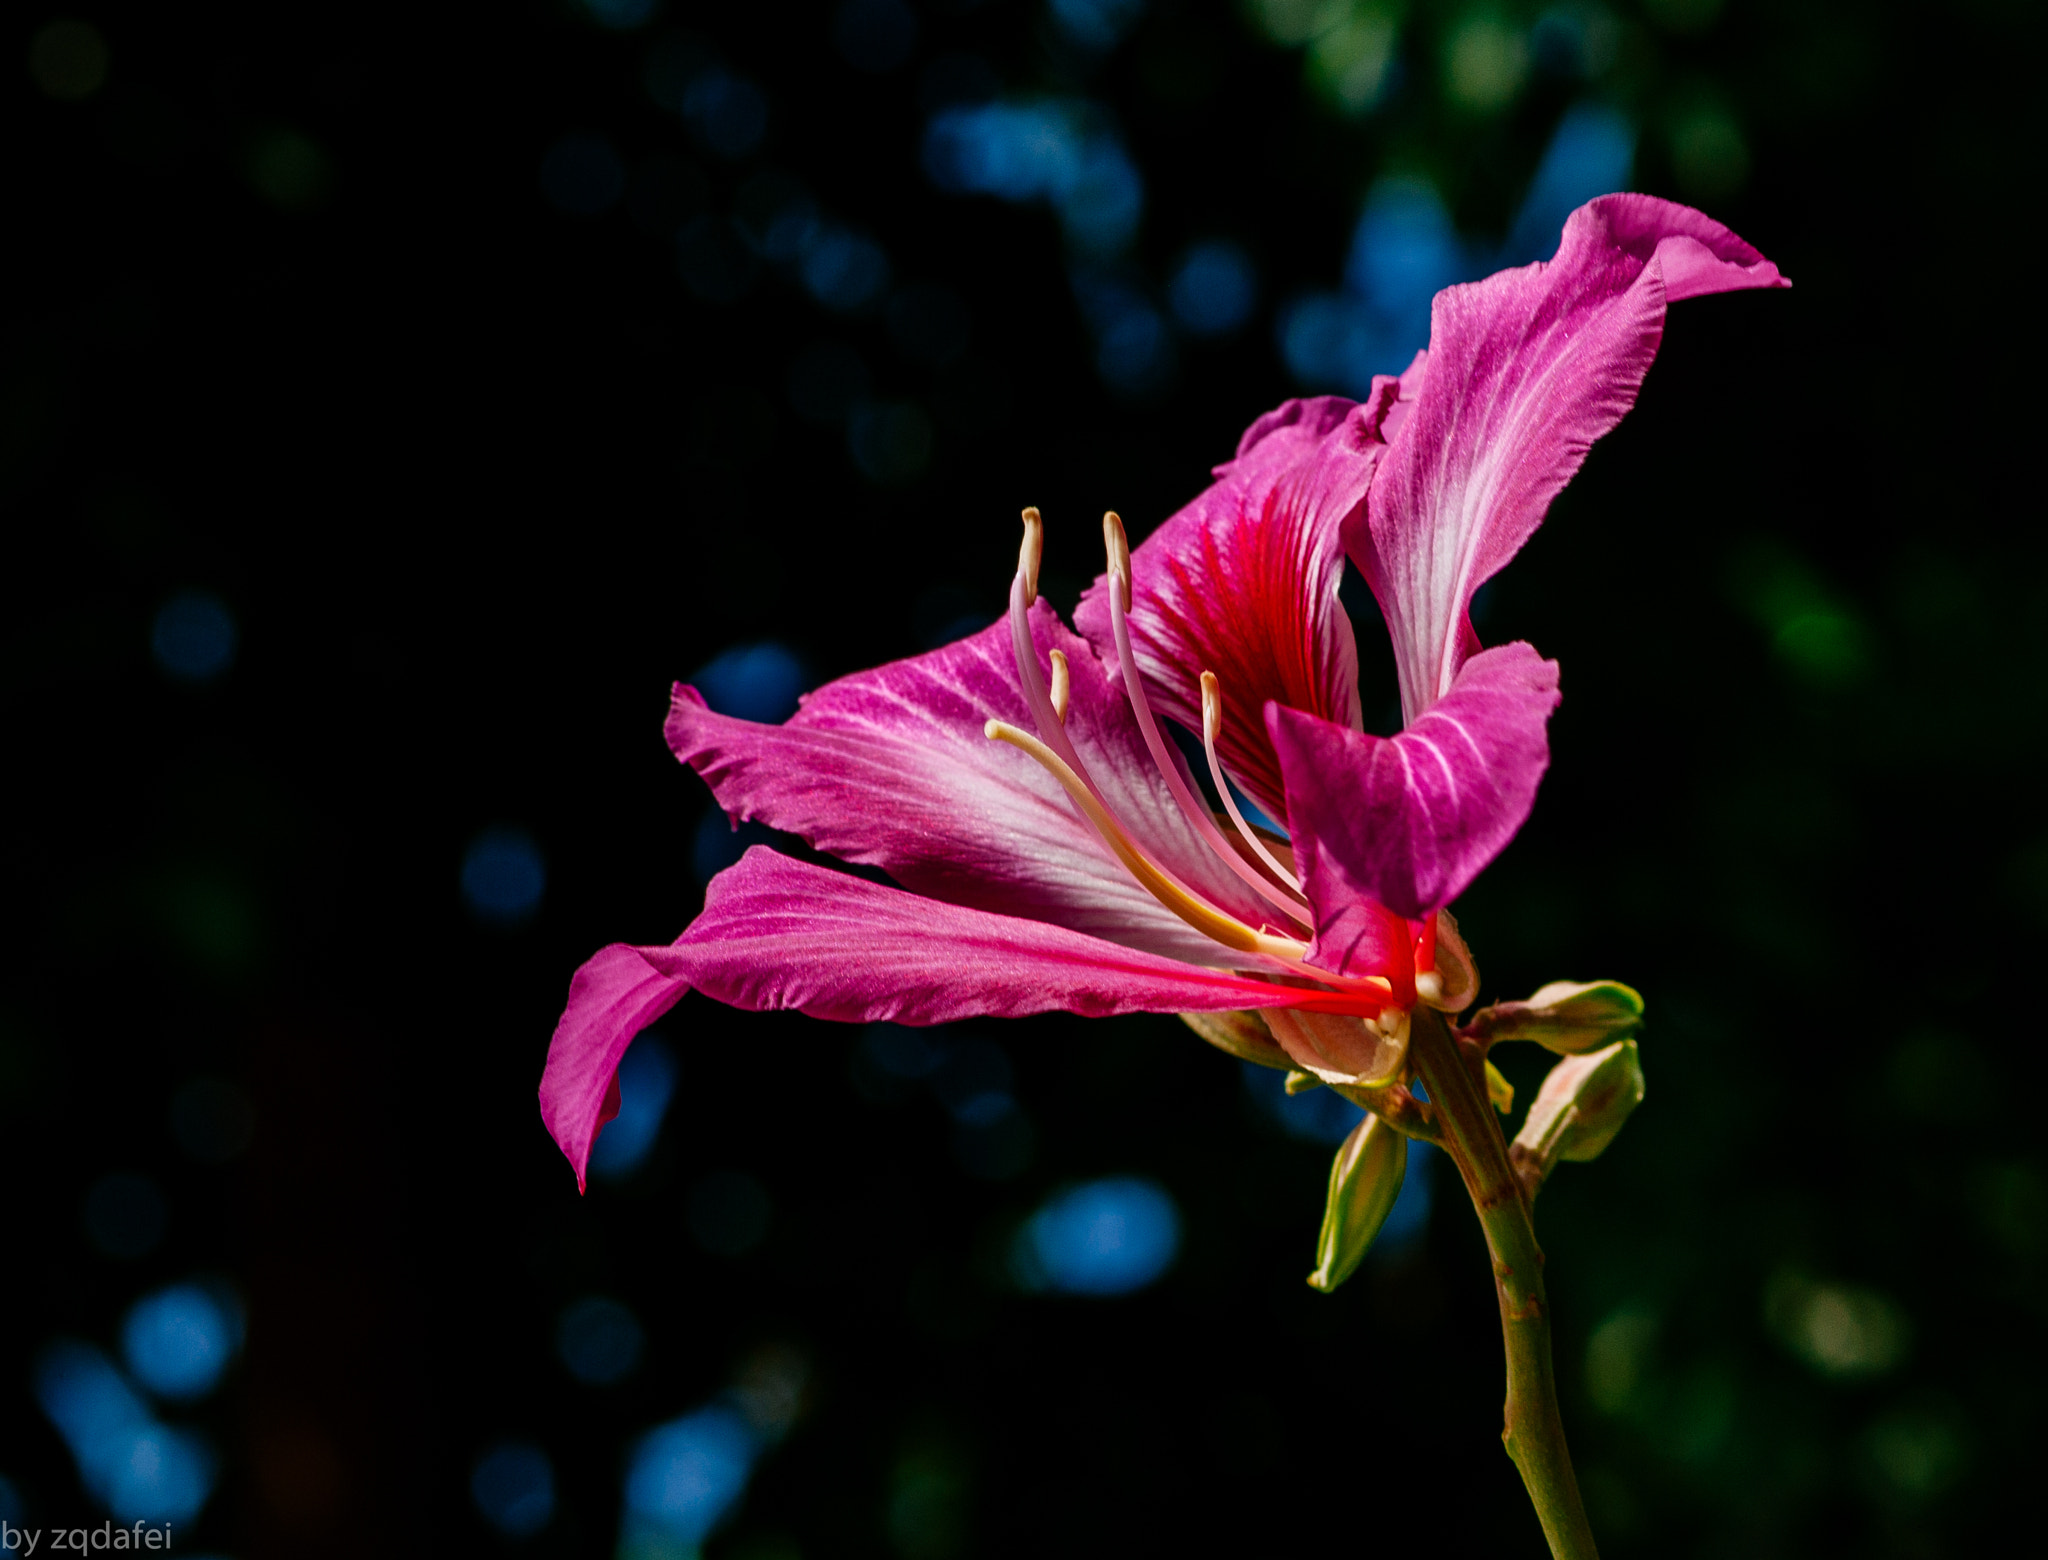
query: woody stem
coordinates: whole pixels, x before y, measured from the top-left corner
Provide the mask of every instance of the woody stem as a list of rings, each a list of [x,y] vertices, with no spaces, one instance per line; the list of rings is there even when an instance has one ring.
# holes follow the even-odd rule
[[[1597,1550],[1573,1473],[1557,1401],[1542,1264],[1528,1201],[1514,1171],[1479,1069],[1479,1058],[1467,1056],[1436,1010],[1418,1004],[1412,1016],[1412,1061],[1436,1108],[1444,1146],[1455,1161],[1484,1230],[1492,1261],[1505,1345],[1508,1380],[1502,1441],[1523,1479],[1555,1560],[1597,1560]]]

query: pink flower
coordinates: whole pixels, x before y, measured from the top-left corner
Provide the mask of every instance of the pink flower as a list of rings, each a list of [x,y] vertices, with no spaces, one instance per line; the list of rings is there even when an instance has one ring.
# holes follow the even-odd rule
[[[577,972],[540,1087],[543,1118],[582,1179],[592,1143],[617,1108],[616,1066],[633,1036],[693,988],[742,1009],[793,1008],[827,1019],[924,1024],[1061,1009],[1087,1014],[1264,1010],[1289,1060],[1331,1081],[1377,1083],[1398,1074],[1414,1003],[1465,1006],[1471,972],[1440,914],[1521,826],[1547,762],[1546,720],[1558,697],[1556,668],[1523,642],[1482,650],[1466,616],[1472,593],[1520,548],[1593,443],[1626,413],[1657,350],[1666,302],[1711,292],[1785,285],[1776,268],[1724,227],[1683,206],[1621,194],[1575,212],[1555,258],[1438,295],[1429,350],[1358,403],[1334,397],[1291,402],[1255,422],[1212,486],[1131,554],[1114,515],[1104,521],[1110,567],[1081,600],[1076,636],[1035,593],[1041,529],[1031,510],[1007,619],[944,649],[827,684],[779,728],[716,715],[690,687],[677,687],[666,734],[735,820],[758,819],[842,860],[883,870],[894,887],[756,849],[711,883],[702,913],[671,946],[605,948]],[[1370,582],[1391,630],[1406,728],[1390,739],[1362,731],[1352,630],[1336,595],[1346,554]],[[1161,725],[1161,716],[1200,734],[1224,816],[1215,815]],[[1225,775],[1290,834],[1264,838],[1242,817]]]

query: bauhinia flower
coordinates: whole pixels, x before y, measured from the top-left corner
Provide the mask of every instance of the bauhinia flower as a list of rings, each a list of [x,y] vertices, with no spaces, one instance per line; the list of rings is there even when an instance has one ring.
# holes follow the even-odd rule
[[[633,1037],[692,989],[744,1009],[792,1008],[827,1019],[925,1024],[1047,1011],[1176,1013],[1224,1049],[1344,1090],[1393,1130],[1442,1142],[1460,1165],[1494,1246],[1510,1353],[1509,1442],[1559,1553],[1591,1553],[1556,1417],[1528,1201],[1487,1102],[1484,1023],[1455,1038],[1442,1017],[1471,1005],[1478,978],[1446,909],[1522,825],[1545,767],[1559,671],[1525,642],[1482,648],[1467,616],[1472,594],[1526,542],[1591,445],[1626,414],[1657,351],[1667,303],[1707,293],[1786,285],[1760,253],[1699,212],[1647,197],[1619,194],[1574,212],[1555,258],[1438,294],[1429,349],[1363,399],[1294,400],[1254,422],[1212,486],[1132,551],[1114,513],[1103,521],[1107,564],[1067,627],[1036,591],[1044,525],[1030,509],[1007,616],[972,638],[821,687],[780,727],[730,719],[679,684],[666,735],[735,822],[755,819],[891,881],[886,884],[756,847],[710,884],[702,912],[672,945],[607,947],[577,972],[540,1087],[543,1119],[582,1180],[594,1140],[618,1107],[616,1068]],[[1337,591],[1347,557],[1372,588],[1392,636],[1405,724],[1390,738],[1363,730],[1353,634]],[[1207,785],[1185,763],[1166,723],[1200,738]],[[1355,1174],[1332,1177],[1377,1207],[1387,1192]],[[1357,1255],[1333,1250],[1318,1269],[1331,1286]],[[1378,1228],[1373,1218],[1325,1221],[1330,1230]],[[1254,826],[1239,793],[1285,833]]]

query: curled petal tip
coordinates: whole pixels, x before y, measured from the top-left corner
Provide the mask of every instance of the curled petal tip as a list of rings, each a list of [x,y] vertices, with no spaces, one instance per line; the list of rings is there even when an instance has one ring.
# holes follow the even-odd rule
[[[1055,648],[1050,651],[1052,673],[1049,697],[1056,716],[1064,723],[1071,686],[1070,670],[1066,656],[1061,650]]]
[[[1024,581],[1025,606],[1029,606],[1036,601],[1039,571],[1043,542],[1043,522],[1039,511],[1034,505],[1022,509],[1024,534],[1020,550],[1019,569]]]
[[[1219,681],[1213,672],[1205,671],[1200,676],[1203,726],[1205,740],[1213,744],[1220,738],[1222,729],[1222,706]]]
[[[1132,609],[1132,570],[1129,544],[1121,519],[1115,511],[1106,511],[1103,520],[1104,537],[1108,558],[1108,571],[1119,592],[1123,610],[1127,615]]]

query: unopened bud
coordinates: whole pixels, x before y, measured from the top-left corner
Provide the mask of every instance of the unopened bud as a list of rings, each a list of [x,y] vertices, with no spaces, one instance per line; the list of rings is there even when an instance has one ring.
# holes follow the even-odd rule
[[[1511,1148],[1511,1158],[1532,1194],[1560,1161],[1588,1162],[1603,1152],[1644,1097],[1645,1085],[1636,1041],[1624,1039],[1598,1051],[1564,1059],[1551,1068]]]
[[[1403,1183],[1407,1153],[1406,1138],[1375,1115],[1368,1115],[1351,1133],[1333,1160],[1317,1254],[1318,1266],[1307,1282],[1322,1292],[1331,1292],[1357,1269],[1393,1207]]]
[[[1294,1063],[1274,1039],[1259,1013],[1248,1011],[1191,1012],[1179,1015],[1185,1024],[1207,1042],[1238,1059],[1281,1070],[1292,1070]]]
[[[1511,1040],[1531,1040],[1557,1053],[1570,1056],[1587,1054],[1633,1033],[1641,1025],[1644,1006],[1641,994],[1617,981],[1585,983],[1554,982],[1544,986],[1526,1001],[1499,1003],[1478,1012],[1464,1031],[1491,1044]]]

